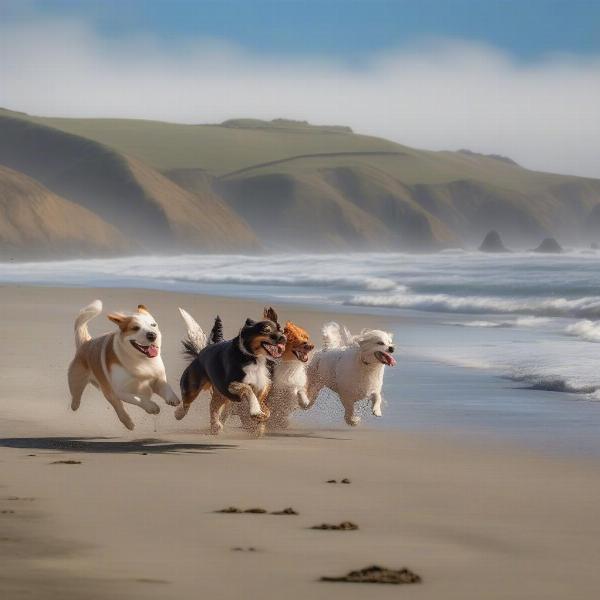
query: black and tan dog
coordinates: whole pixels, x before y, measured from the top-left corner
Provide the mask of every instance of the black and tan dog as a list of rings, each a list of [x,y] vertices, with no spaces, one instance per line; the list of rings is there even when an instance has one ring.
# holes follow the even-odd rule
[[[221,430],[220,413],[228,400],[236,402],[243,401],[248,402],[250,415],[257,420],[268,418],[268,410],[263,402],[270,388],[271,376],[268,360],[280,358],[285,348],[286,339],[277,323],[268,319],[257,322],[248,318],[236,337],[226,341],[218,341],[218,330],[214,327],[211,336],[213,343],[209,343],[197,322],[186,311],[179,309],[188,329],[188,338],[183,341],[184,352],[193,359],[181,376],[182,403],[175,412],[175,417],[180,420],[186,415],[191,404],[202,390],[213,388],[210,410],[211,416],[211,431],[215,434]]]

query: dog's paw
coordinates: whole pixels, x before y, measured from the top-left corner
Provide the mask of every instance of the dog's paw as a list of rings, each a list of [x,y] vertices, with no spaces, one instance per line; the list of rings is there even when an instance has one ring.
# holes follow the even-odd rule
[[[174,415],[177,420],[181,420],[185,417],[189,410],[190,404],[180,403],[174,412]]]
[[[153,414],[155,415],[160,413],[160,407],[155,403],[151,401],[146,401],[142,406],[143,409],[149,414]]]
[[[71,408],[73,411],[77,411],[80,406],[81,400],[82,399],[77,399],[73,398],[71,404]]]
[[[358,416],[354,416],[346,418],[346,423],[351,426],[353,427],[357,426],[361,422],[361,418]]]
[[[259,412],[261,413],[251,415],[254,420],[260,422],[264,422],[268,420],[269,419],[269,415],[264,413],[265,412]]]
[[[127,429],[131,431],[134,430],[135,425],[134,424],[132,420],[128,415],[124,415],[120,420]]]
[[[304,410],[308,409],[310,406],[310,401],[306,395],[303,391],[299,391],[297,395],[297,402],[299,407]]]
[[[261,421],[255,424],[257,425],[252,429],[251,434],[254,437],[259,438],[264,436],[266,431],[266,423],[263,421]]]
[[[382,417],[382,414],[381,409],[373,409],[372,414],[377,417]]]
[[[166,400],[166,403],[171,406],[175,407],[180,405],[181,403],[181,401],[175,396],[173,396],[173,397]]]
[[[223,429],[223,425],[220,421],[216,421],[216,422],[211,423],[210,432],[213,435],[219,435],[219,434]]]

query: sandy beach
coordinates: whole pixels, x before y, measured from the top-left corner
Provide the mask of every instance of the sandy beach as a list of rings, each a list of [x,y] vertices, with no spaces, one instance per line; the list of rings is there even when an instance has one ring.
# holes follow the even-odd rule
[[[185,420],[177,423],[163,402],[157,419],[128,406],[137,428],[126,432],[101,394],[89,387],[77,414],[70,411],[65,372],[73,353],[72,323],[78,308],[99,297],[106,310],[132,309],[141,301],[151,309],[163,332],[163,355],[170,383],[175,389],[184,364],[178,345],[184,329],[176,307],[184,306],[206,326],[218,311],[231,335],[245,317],[261,315],[262,304],[244,300],[140,290],[0,286],[3,308],[0,318],[3,346],[0,364],[0,597],[8,599],[176,599],[206,596],[217,598],[335,598],[392,597],[457,600],[556,599],[593,599],[600,589],[600,522],[598,515],[600,468],[597,461],[544,455],[498,443],[467,442],[454,435],[421,435],[371,429],[368,422],[351,430],[340,419],[338,428],[295,427],[282,434],[252,440],[232,421],[220,437],[207,435],[207,401],[199,398]],[[420,584],[400,586],[319,582],[319,577],[339,575],[374,564],[395,568],[408,567],[423,577]],[[294,306],[280,307],[280,318],[299,322],[317,338],[321,323],[337,315]],[[215,513],[228,506],[276,511],[292,506],[299,515]],[[311,526],[352,520],[358,531],[316,531]],[[343,320],[355,329],[375,323],[372,316],[344,315]],[[95,335],[111,328],[103,316],[89,327]]]

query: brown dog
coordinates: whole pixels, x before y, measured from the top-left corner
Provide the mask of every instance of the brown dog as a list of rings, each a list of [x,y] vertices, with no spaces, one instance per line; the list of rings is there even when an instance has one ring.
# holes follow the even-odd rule
[[[135,427],[122,403],[129,403],[140,407],[150,414],[160,413],[160,407],[150,399],[153,393],[162,397],[171,406],[179,405],[179,400],[167,382],[164,365],[160,356],[161,334],[156,321],[143,305],[139,305],[136,313],[130,316],[119,313],[108,314],[108,318],[119,327],[118,331],[92,339],[87,328],[87,323],[102,312],[102,302],[97,300],[81,310],[75,321],[75,334],[76,354],[68,369],[68,381],[71,394],[71,408],[75,411],[79,408],[82,394],[89,382],[100,389],[125,427],[131,430]]]

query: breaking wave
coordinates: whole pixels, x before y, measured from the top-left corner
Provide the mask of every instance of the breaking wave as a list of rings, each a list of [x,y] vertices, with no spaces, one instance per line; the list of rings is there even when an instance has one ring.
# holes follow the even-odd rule
[[[600,322],[588,320],[583,320],[568,326],[564,331],[569,335],[578,337],[586,341],[593,342],[600,342]]]
[[[356,306],[409,309],[425,311],[476,314],[525,314],[544,317],[564,317],[587,318],[600,317],[600,297],[594,296],[573,299],[563,298],[510,298],[475,296],[454,296],[447,294],[428,294],[397,293],[388,295],[356,295],[347,301],[347,305]]]

